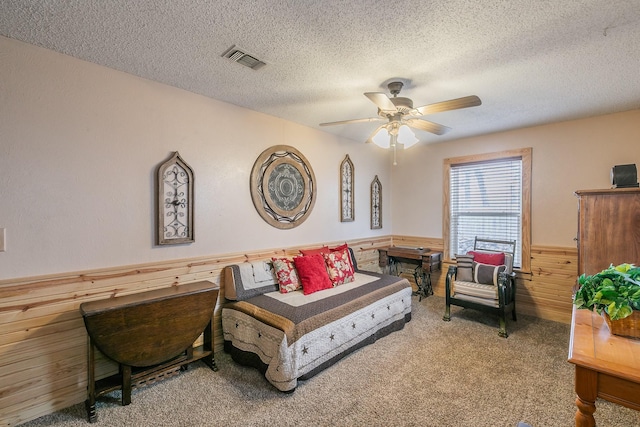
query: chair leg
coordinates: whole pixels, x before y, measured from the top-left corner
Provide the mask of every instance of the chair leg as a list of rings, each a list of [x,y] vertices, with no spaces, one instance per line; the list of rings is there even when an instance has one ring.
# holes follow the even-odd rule
[[[444,313],[443,320],[446,321],[450,321],[450,304],[448,303],[446,303],[445,308],[445,315]]]
[[[500,326],[498,335],[501,337],[505,338],[509,337],[506,329],[506,317],[504,312],[501,312],[499,318]]]

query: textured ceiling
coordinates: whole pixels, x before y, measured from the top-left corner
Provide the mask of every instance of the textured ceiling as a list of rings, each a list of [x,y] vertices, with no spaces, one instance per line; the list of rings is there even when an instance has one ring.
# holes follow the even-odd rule
[[[318,123],[376,116],[376,107],[362,93],[387,90],[384,83],[397,76],[407,82],[400,96],[412,98],[417,106],[475,94],[484,102],[478,107],[433,114],[424,118],[453,128],[447,135],[437,136],[421,131],[415,132],[423,143],[444,141],[479,134],[640,108],[640,0],[437,0],[433,1],[255,0],[109,0],[1,0],[0,5],[0,34],[102,65],[363,142],[377,124],[363,123],[319,128]],[[220,56],[233,44],[268,64],[256,72]]]

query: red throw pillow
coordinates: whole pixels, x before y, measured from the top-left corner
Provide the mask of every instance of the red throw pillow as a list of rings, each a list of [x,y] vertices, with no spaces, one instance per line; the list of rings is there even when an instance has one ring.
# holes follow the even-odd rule
[[[294,262],[301,284],[302,282],[303,293],[306,295],[325,289],[329,289],[333,287],[326,268],[323,255],[319,254],[314,254],[312,255],[295,257]]]
[[[479,263],[497,266],[504,265],[505,263],[505,253],[491,253],[485,252],[471,251],[467,253],[474,256],[474,261]]]
[[[333,251],[328,254],[323,254],[324,257],[329,277],[334,286],[354,281],[354,272],[348,251],[344,249],[341,251]]]
[[[314,249],[300,249],[300,253],[304,256],[319,254],[329,253],[330,249],[326,246],[322,246],[322,247]]]

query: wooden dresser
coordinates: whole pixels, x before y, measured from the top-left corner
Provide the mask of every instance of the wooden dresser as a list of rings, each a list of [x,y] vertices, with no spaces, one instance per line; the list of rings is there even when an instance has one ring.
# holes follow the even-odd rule
[[[597,273],[607,268],[610,264],[633,263],[640,266],[640,188],[626,188],[624,189],[592,190],[580,190],[575,193],[579,200],[578,229],[578,275],[585,274],[589,275]]]
[[[640,364],[640,341],[612,335],[600,316],[585,309],[579,310],[573,308],[569,354],[569,362],[575,365],[575,386],[577,397],[576,426],[593,427],[596,398],[600,398],[635,409],[640,411]],[[640,189],[635,188],[600,190],[582,190],[575,193],[579,200],[578,227],[578,274],[592,275],[606,269],[611,264],[632,263],[640,266]]]

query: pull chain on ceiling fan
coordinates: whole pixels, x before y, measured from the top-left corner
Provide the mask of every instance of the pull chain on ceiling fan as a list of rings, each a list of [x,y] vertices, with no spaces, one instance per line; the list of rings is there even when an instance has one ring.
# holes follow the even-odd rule
[[[480,98],[474,95],[426,105],[414,109],[413,102],[410,98],[398,97],[404,83],[400,81],[393,81],[387,85],[392,98],[381,92],[367,92],[363,94],[378,107],[378,117],[355,119],[323,123],[319,126],[326,126],[359,123],[388,121],[375,129],[366,141],[368,143],[372,142],[381,147],[394,149],[394,165],[396,164],[395,153],[398,143],[402,144],[405,149],[419,142],[414,133],[408,128],[418,129],[442,136],[452,128],[419,118],[424,115],[482,105]]]

